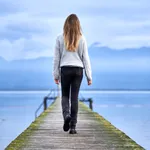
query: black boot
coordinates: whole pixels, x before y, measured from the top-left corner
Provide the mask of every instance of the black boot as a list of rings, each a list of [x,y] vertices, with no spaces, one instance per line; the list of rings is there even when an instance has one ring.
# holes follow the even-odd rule
[[[77,132],[75,128],[76,128],[76,125],[71,125],[70,128],[69,134],[76,134]]]
[[[70,123],[71,119],[70,115],[66,115],[64,122],[63,129],[66,133],[68,131],[70,127]]]

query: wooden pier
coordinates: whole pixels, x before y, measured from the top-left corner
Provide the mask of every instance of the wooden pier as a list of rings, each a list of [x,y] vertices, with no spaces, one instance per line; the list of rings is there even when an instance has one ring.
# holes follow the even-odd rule
[[[71,135],[67,132],[63,132],[63,121],[60,97],[57,97],[50,107],[46,110],[38,117],[36,119],[30,126],[13,141],[6,147],[6,150],[48,150],[52,149],[57,150],[69,150],[73,149],[80,150],[144,150],[144,148],[139,145],[129,137],[125,134],[113,126],[113,125],[98,114],[90,110],[84,103],[80,102],[79,105],[79,112],[78,117],[77,130],[78,134]]]

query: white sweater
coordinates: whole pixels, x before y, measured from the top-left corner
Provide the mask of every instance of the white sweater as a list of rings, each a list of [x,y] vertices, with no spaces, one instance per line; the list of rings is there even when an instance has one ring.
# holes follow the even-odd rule
[[[77,50],[78,51],[73,52],[66,50],[64,42],[64,38],[62,33],[61,35],[57,36],[56,41],[54,52],[53,64],[53,68],[52,72],[54,79],[60,79],[60,72],[61,68],[59,67],[65,66],[69,66],[67,65],[73,66],[77,66],[81,67],[85,69],[85,73],[87,80],[92,80],[92,75],[90,59],[89,58],[87,45],[85,37],[83,35],[81,36]]]

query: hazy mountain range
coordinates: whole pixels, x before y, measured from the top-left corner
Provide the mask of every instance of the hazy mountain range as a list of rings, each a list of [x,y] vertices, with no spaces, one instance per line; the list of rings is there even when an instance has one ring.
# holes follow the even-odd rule
[[[91,62],[93,79],[93,83],[92,86],[87,86],[85,75],[82,84],[81,89],[146,89],[150,88],[148,81],[150,81],[150,47],[143,47],[135,49],[131,49],[131,48],[119,50],[113,49],[106,47],[99,46],[100,44],[96,42],[92,44],[89,48],[89,54]],[[53,57],[42,57],[34,59],[24,59],[20,60],[6,61],[4,58],[0,57],[0,90],[37,90],[55,88],[57,87],[54,83],[52,75],[52,65]]]

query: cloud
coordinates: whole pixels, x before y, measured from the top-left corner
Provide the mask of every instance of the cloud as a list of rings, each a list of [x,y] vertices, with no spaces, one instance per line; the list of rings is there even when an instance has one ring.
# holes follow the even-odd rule
[[[26,51],[33,51],[37,52],[42,51],[46,49],[47,49],[48,45],[45,44],[39,41],[33,40],[25,40],[24,42],[24,46],[23,50]]]
[[[134,36],[130,35],[131,36],[126,35],[124,36],[117,36],[111,40],[112,41],[108,44],[112,46],[111,47],[119,49],[122,48],[126,48],[127,46],[130,47],[138,48],[141,47],[141,43],[145,46],[150,47],[150,41],[149,43],[150,39],[150,37],[148,34],[147,36],[145,35],[141,36],[143,35],[135,35],[137,36],[132,35]],[[117,46],[113,44],[116,43],[114,44],[118,43]]]
[[[26,14],[23,13],[16,15],[11,15],[3,20],[3,22],[0,26],[0,39],[6,39],[11,41],[16,40],[20,39],[18,38],[24,38],[29,39],[33,36],[31,35],[37,35],[46,36],[44,35],[50,34],[51,30],[50,24],[45,20],[37,18],[30,17]]]
[[[9,14],[21,12],[19,11],[22,11],[18,4],[18,3],[16,0],[15,2],[11,0],[1,0],[0,3],[0,16],[5,16]]]
[[[143,18],[143,14],[144,15],[148,18],[149,13],[150,15],[149,7],[148,3],[150,3],[146,0],[142,0],[144,1],[138,0],[137,1],[131,0],[122,1],[116,0],[110,0],[108,1],[97,1],[97,3],[92,2],[90,2],[95,4],[93,5],[85,5],[84,9],[81,9],[82,14],[87,14],[89,16],[101,16],[115,18],[129,20],[138,19],[137,17]]]
[[[6,28],[8,31],[16,31],[26,33],[30,33],[34,34],[38,33],[42,34],[40,33],[46,33],[46,31],[49,31],[48,27],[46,27],[46,25],[44,23],[35,21],[36,20],[29,21],[28,19],[28,23],[26,20],[26,22],[22,22],[10,24],[7,25]]]
[[[26,1],[20,0],[21,1],[13,0],[0,0],[0,18],[1,22],[0,27],[0,55],[9,60],[13,59],[24,58],[28,58],[46,55],[47,56],[53,55],[53,51],[55,43],[55,39],[58,34],[62,32],[64,22],[67,16],[71,13],[76,13],[79,17],[82,26],[83,32],[86,37],[88,45],[89,46],[96,41],[101,43],[103,45],[115,48],[136,47],[146,46],[150,46],[149,34],[150,28],[150,23],[149,19],[150,13],[149,0],[123,0],[121,1],[117,0],[101,1],[103,0],[83,1],[78,0],[70,2],[69,0],[60,1],[56,0],[55,1],[47,0],[43,1],[39,0]]]
[[[50,45],[46,45],[42,40],[40,41],[35,39],[27,40],[29,39],[25,39],[21,38],[23,39],[16,40],[13,42],[11,42],[7,40],[1,40],[0,43],[0,56],[4,57],[8,61],[16,59],[22,59],[27,58],[25,59],[31,58],[35,58],[43,56],[47,56],[48,57],[53,55],[53,51],[51,50]]]

